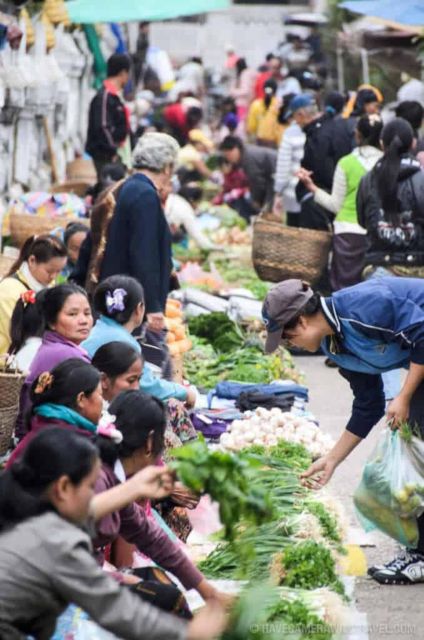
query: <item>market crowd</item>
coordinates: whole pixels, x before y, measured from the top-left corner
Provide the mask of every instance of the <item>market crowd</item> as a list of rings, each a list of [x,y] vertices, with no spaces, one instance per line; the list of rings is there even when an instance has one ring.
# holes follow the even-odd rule
[[[196,388],[174,382],[165,342],[165,312],[168,294],[179,285],[171,244],[192,241],[204,250],[216,248],[199,226],[196,214],[208,183],[213,184],[215,203],[226,203],[250,223],[259,213],[283,220],[288,226],[332,231],[332,259],[323,279],[329,297],[321,299],[302,283],[286,282],[266,303],[268,331],[274,334],[271,350],[281,341],[314,351],[330,337],[334,340],[325,353],[347,377],[357,398],[354,413],[336,460],[332,456],[312,469],[322,484],[383,414],[385,401],[394,400],[390,415],[396,420],[407,418],[406,394],[413,398],[424,377],[421,343],[424,298],[419,280],[379,282],[382,277],[421,278],[424,274],[424,176],[421,163],[423,106],[416,100],[401,101],[386,124],[381,117],[384,98],[378,88],[364,84],[349,96],[325,90],[298,71],[299,64],[320,66],[319,46],[313,40],[305,47],[294,41],[290,50],[269,54],[259,70],[254,70],[229,46],[223,79],[225,91],[212,110],[201,59],[193,58],[180,68],[177,82],[164,105],[146,83],[135,94],[131,111],[124,97],[135,77],[130,57],[116,53],[108,60],[108,76],[91,103],[86,149],[94,161],[99,181],[91,193],[90,225],[71,223],[61,240],[53,234],[28,237],[8,275],[0,283],[0,353],[10,355],[26,376],[21,392],[12,453],[0,481],[0,551],[1,597],[0,636],[6,638],[51,637],[58,616],[69,602],[79,605],[102,627],[124,638],[214,638],[224,628],[227,598],[209,583],[180,547],[192,528],[187,513],[199,500],[175,480],[166,465],[173,448],[197,437],[188,412],[196,403]],[[353,374],[346,349],[365,359],[370,345],[386,341],[389,333],[402,333],[403,346],[380,362],[369,362]],[[167,576],[170,571],[186,589],[196,589],[208,604],[193,620],[181,588]],[[142,342],[156,346],[163,378],[143,355]],[[158,565],[124,571],[136,550]],[[402,397],[399,369],[411,355],[409,386]],[[383,294],[385,305],[368,315],[362,303]],[[361,334],[359,325],[383,324],[375,335]],[[424,564],[424,551],[421,547],[404,561]],[[144,64],[138,60],[138,80],[143,83]],[[396,582],[399,567],[389,568],[391,582]],[[397,309],[390,307],[391,294],[400,302]],[[384,382],[374,380],[380,365]],[[364,281],[363,289],[345,289]]]

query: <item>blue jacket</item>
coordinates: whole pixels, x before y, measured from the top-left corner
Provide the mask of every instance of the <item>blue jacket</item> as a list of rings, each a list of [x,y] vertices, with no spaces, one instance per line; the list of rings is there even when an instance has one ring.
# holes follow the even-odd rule
[[[100,315],[89,336],[81,345],[92,359],[98,349],[105,344],[113,341],[124,342],[131,345],[137,352],[141,353],[141,347],[137,340],[121,325],[114,320]],[[159,399],[164,401],[173,398],[181,400],[186,400],[187,396],[187,391],[182,385],[162,379],[156,378],[153,374],[148,364],[144,363],[142,378],[140,382],[140,388],[144,391]]]
[[[119,192],[114,213],[109,226],[105,253],[101,268],[100,281],[110,276],[120,274],[130,275],[138,280],[144,287],[146,312],[151,313],[164,311],[169,288],[172,269],[171,244],[171,234],[155,187],[149,178],[140,173],[136,173],[124,183]]]
[[[388,277],[373,279],[337,292],[330,298],[322,299],[322,307],[324,315],[335,332],[333,336],[325,338],[321,345],[324,352],[339,365],[341,375],[348,380],[354,395],[352,415],[347,426],[348,431],[364,438],[384,414],[385,400],[381,373],[402,367],[408,368],[410,361],[424,366],[424,280],[418,279]]]

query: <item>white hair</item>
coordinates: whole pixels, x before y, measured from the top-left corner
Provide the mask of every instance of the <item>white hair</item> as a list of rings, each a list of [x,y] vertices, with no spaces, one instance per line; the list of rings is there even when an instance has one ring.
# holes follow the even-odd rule
[[[178,142],[171,136],[165,133],[151,132],[143,135],[137,142],[132,155],[134,168],[139,169],[147,169],[156,172],[161,172],[167,167],[176,163],[178,152],[180,148]]]

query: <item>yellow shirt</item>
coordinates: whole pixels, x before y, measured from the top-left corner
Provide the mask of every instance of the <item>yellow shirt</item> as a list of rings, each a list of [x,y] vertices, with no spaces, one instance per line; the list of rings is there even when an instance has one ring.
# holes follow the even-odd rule
[[[11,318],[16,304],[21,294],[25,292],[28,288],[20,281],[13,277],[7,277],[0,282],[0,355],[7,353],[11,343],[10,328]]]
[[[270,143],[278,147],[284,130],[284,126],[278,123],[278,117],[280,105],[280,99],[273,97],[270,105],[267,110],[263,99],[257,99],[253,101],[249,109],[246,123],[247,133],[256,138],[256,140]]]

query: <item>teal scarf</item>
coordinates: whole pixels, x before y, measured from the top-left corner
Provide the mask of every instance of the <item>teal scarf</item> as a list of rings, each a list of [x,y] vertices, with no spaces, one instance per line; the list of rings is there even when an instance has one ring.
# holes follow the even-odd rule
[[[84,417],[74,410],[66,406],[52,403],[47,403],[39,406],[34,409],[34,414],[47,418],[58,419],[82,429],[95,433],[97,429],[96,425]]]

